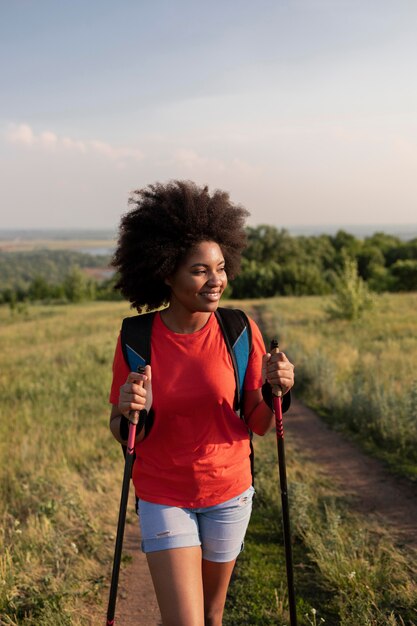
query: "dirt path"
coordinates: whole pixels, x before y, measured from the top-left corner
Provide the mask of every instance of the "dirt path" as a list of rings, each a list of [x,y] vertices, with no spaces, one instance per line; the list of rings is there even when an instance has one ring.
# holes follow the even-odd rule
[[[314,463],[319,471],[328,476],[350,497],[351,508],[359,513],[375,517],[381,525],[389,529],[400,545],[413,550],[417,548],[417,488],[405,480],[391,476],[378,461],[363,454],[351,443],[345,440],[340,434],[329,429],[316,414],[294,399],[292,406],[285,422],[286,433],[291,437],[291,442],[303,455],[306,459]],[[126,526],[125,541],[125,550],[133,559],[131,564],[122,571],[120,579],[116,616],[116,624],[120,626],[161,626],[161,620],[145,558],[140,549],[139,531],[135,523]]]
[[[118,595],[116,607],[115,626],[162,626],[160,614],[145,557],[140,548],[140,532],[136,516],[132,523],[126,524],[123,548],[123,552],[129,555],[132,560],[130,564],[121,568],[118,590]],[[131,499],[129,505],[130,510],[134,510],[134,504],[133,487],[131,487]],[[107,593],[105,599],[107,608]]]
[[[417,487],[407,480],[396,477],[389,473],[380,462],[363,454],[354,444],[347,441],[342,436],[325,425],[315,413],[296,400],[292,404],[290,416],[285,423],[286,432],[291,436],[292,443],[306,459],[315,463],[318,470],[332,479],[350,499],[351,508],[359,513],[374,517],[385,527],[389,529],[400,545],[417,550]]]

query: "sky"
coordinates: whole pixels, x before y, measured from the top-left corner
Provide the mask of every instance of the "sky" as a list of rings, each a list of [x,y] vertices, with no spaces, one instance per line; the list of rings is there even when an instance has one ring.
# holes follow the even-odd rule
[[[413,0],[227,0],[70,0],[1,0],[0,9],[0,228],[117,228],[121,214],[127,211],[130,192],[154,182],[183,178],[228,191],[233,201],[244,205],[251,213],[250,224],[268,223],[281,227],[310,225],[385,224],[407,225],[417,222],[417,3]]]

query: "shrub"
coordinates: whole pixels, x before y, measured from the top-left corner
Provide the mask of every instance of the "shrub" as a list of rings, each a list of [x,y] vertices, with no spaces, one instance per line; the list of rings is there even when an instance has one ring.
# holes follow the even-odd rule
[[[331,319],[337,319],[356,320],[360,318],[367,309],[371,308],[373,303],[371,295],[366,284],[358,274],[358,269],[356,261],[345,256],[342,270],[338,275],[335,281],[334,293],[332,302],[327,306],[326,311]]]
[[[391,266],[390,271],[395,280],[394,287],[396,291],[413,291],[417,290],[417,260],[408,259],[406,260],[398,260]]]

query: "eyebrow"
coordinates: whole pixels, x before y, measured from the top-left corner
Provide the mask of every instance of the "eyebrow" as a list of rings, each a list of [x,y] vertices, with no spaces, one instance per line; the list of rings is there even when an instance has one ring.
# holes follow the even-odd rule
[[[191,268],[196,267],[207,267],[207,268],[211,265],[200,262],[202,263],[196,263],[190,266]],[[220,265],[225,263],[225,260],[224,260],[217,262],[217,265]]]

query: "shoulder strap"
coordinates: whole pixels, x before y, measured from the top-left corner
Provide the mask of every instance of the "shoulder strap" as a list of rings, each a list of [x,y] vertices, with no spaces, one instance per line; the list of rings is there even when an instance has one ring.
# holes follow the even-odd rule
[[[155,316],[155,312],[145,314],[132,316],[124,319],[122,324],[121,333],[121,346],[125,360],[131,371],[136,371],[138,366],[143,366],[150,364],[151,356],[151,333],[153,321]]]
[[[248,363],[250,351],[252,347],[252,334],[249,320],[244,312],[238,309],[234,309],[219,307],[215,314],[224,337],[226,345],[230,354],[232,360],[236,382],[235,409],[239,409],[243,391],[243,385]]]
[[[151,335],[155,312],[132,316],[124,319],[122,323],[121,332],[121,346],[125,361],[128,366],[130,371],[137,371],[138,366],[144,366],[151,363]],[[145,421],[145,437],[147,436],[153,424],[154,415],[152,408],[147,415]],[[125,455],[126,446],[122,445],[123,450]]]
[[[216,310],[216,317],[223,334],[226,345],[230,354],[234,370],[236,383],[235,402],[235,411],[239,410],[242,418],[241,402],[243,391],[243,385],[249,359],[249,355],[252,347],[252,331],[249,320],[245,313],[238,309],[232,309],[220,307]],[[254,484],[254,451],[252,439],[252,432],[248,429],[250,441],[250,462],[252,478],[252,484]]]

